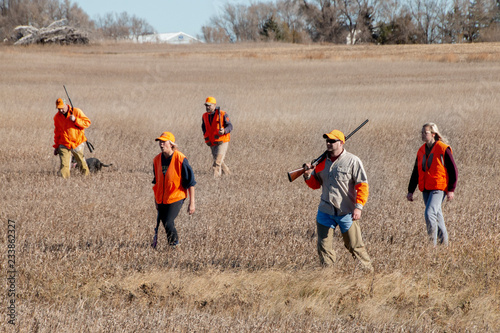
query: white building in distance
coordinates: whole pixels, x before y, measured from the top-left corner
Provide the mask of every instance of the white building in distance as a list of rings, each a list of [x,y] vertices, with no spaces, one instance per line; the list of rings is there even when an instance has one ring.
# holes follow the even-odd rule
[[[182,32],[175,33],[164,33],[154,34],[139,36],[137,41],[140,43],[159,43],[180,44],[203,43],[203,42],[194,37]]]

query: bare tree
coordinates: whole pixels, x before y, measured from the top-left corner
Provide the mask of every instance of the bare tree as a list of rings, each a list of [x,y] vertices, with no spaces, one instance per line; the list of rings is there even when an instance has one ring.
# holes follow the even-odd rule
[[[449,10],[443,18],[439,26],[443,42],[456,43],[482,41],[495,39],[496,29],[495,19],[498,14],[498,0],[454,0]]]
[[[246,6],[242,4],[234,4],[226,3],[223,7],[220,15],[213,16],[208,25],[202,27],[202,31],[206,34],[208,38],[216,31],[218,35],[223,30],[227,39],[231,42],[252,41],[256,41],[260,40],[260,32],[268,19],[276,14],[276,7],[271,3],[260,2]]]
[[[277,15],[282,23],[285,36],[285,41],[295,43],[300,43],[309,40],[307,32],[305,30],[306,22],[305,18],[301,13],[300,8],[301,0],[281,0],[276,2]]]
[[[119,14],[111,12],[97,18],[95,22],[95,26],[100,35],[104,38],[119,40],[136,39],[140,36],[151,34],[155,32],[154,28],[148,24],[146,20],[139,18],[134,15],[130,16],[126,11]]]
[[[481,41],[481,33],[489,28],[494,20],[496,4],[496,0],[474,0],[470,3],[469,12],[465,23],[464,30],[464,37],[468,42]]]
[[[345,39],[345,34],[344,23],[341,18],[341,11],[336,0],[314,0],[310,2],[303,0],[301,11],[304,16],[305,14],[307,25],[306,27],[313,41],[320,42],[326,42],[343,43]]]
[[[436,42],[439,35],[439,31],[438,29],[439,23],[438,21],[440,9],[443,4],[438,0],[410,0],[409,3],[410,12],[415,23],[419,43],[423,43],[428,44]]]
[[[496,0],[495,4],[491,7],[493,7],[491,15],[492,17],[492,21],[487,28],[483,29],[481,34],[480,41],[487,42],[500,42],[500,0]]]
[[[72,4],[70,0],[64,0],[60,7],[61,13],[57,16],[60,16],[60,19],[65,18],[67,19],[69,25],[82,28],[90,29],[94,30],[94,23],[90,19],[87,13],[86,13],[76,4]],[[57,10],[55,4],[58,1],[52,1],[52,9],[49,10],[55,13]],[[57,17],[53,19],[58,19]]]
[[[202,29],[203,39],[208,43],[223,43],[230,42],[230,38],[224,29],[220,27],[212,26],[203,26]]]
[[[131,17],[130,22],[130,32],[132,37],[136,40],[141,36],[152,34],[155,32],[154,28],[144,19],[139,18],[134,15],[134,16]]]
[[[443,42],[448,43],[459,43],[463,41],[463,27],[465,23],[468,10],[468,0],[454,0],[450,8],[441,21],[439,26],[441,33],[440,32]]]
[[[92,28],[92,23],[86,13],[77,5],[68,0],[36,0],[2,0],[0,3],[0,34],[2,38],[9,37],[12,31],[16,26],[23,25],[39,28],[47,26],[53,22],[63,19],[67,20],[69,25],[79,28]]]
[[[339,6],[342,20],[347,28],[348,40],[351,44],[362,42],[368,42],[372,41],[372,36],[374,31],[373,20],[375,12],[375,7],[378,3],[376,1],[364,0],[339,0]]]
[[[418,42],[416,28],[412,19],[411,14],[403,10],[399,15],[394,17],[393,20],[387,23],[385,22],[380,22],[378,29],[379,29],[377,42],[381,44],[414,44]]]
[[[378,14],[378,18],[379,22],[384,22],[386,23],[393,22],[400,17],[405,10],[406,6],[405,7],[406,0],[380,0],[378,7],[379,9]]]

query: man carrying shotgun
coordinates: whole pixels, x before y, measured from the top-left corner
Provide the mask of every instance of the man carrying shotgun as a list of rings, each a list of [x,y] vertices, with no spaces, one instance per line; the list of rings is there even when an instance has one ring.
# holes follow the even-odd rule
[[[203,115],[202,120],[202,129],[206,144],[211,148],[213,159],[213,167],[214,177],[217,178],[221,176],[221,172],[228,175],[231,173],[224,161],[230,139],[230,132],[232,131],[233,127],[229,119],[227,112],[220,110],[220,107],[216,107],[216,99],[213,97],[208,97],[205,102],[206,111]]]
[[[59,155],[60,161],[60,173],[63,178],[70,178],[70,173],[71,155],[73,155],[77,163],[78,167],[85,176],[89,175],[89,170],[84,155],[84,150],[86,139],[84,130],[90,126],[91,122],[87,116],[79,109],[66,104],[60,97],[56,101],[57,114],[54,117],[54,155]]]
[[[316,219],[318,236],[317,249],[321,264],[325,266],[330,266],[336,262],[336,255],[333,249],[333,235],[337,224],[341,231],[345,246],[353,256],[359,259],[365,269],[373,272],[373,267],[369,256],[365,248],[361,235],[361,230],[358,222],[361,217],[362,210],[367,200],[369,192],[366,173],[359,158],[344,149],[345,138],[343,133],[337,130],[323,135],[326,140],[326,157],[315,168],[310,164],[305,164],[305,171],[303,175],[306,183],[312,189],[322,188],[322,193]]]

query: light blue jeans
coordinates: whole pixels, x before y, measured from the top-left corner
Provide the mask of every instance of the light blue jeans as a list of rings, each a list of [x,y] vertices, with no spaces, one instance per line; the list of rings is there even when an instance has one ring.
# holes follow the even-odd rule
[[[337,216],[326,214],[318,210],[317,217],[317,228],[318,236],[317,249],[320,261],[323,266],[332,266],[336,261],[336,254],[333,248],[334,231],[337,225],[338,225],[341,231],[344,245],[354,257],[359,259],[365,269],[373,271],[373,266],[362,239],[360,226],[357,220],[355,221],[352,220],[352,214]]]
[[[446,196],[445,191],[435,190],[430,191],[426,190],[422,192],[425,205],[425,217],[427,229],[427,232],[434,245],[437,245],[437,240],[441,244],[448,245],[448,235],[443,215],[441,206],[443,201]]]
[[[351,226],[353,222],[352,218],[352,214],[340,215],[341,216],[330,215],[322,212],[318,210],[316,219],[318,223],[324,226],[329,227],[333,229],[338,225],[342,233],[346,233]]]

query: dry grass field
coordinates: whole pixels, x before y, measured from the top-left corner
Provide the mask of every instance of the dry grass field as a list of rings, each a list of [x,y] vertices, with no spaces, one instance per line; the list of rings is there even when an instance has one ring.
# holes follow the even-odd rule
[[[500,332],[500,130],[500,44],[413,46],[356,46],[256,44],[232,45],[166,46],[112,44],[74,47],[0,47],[0,166],[1,330],[7,332],[445,332]],[[370,122],[346,143],[346,149],[360,157],[369,176],[370,196],[361,220],[363,236],[376,273],[367,275],[345,249],[337,229],[335,244],[338,262],[333,269],[321,269],[317,258],[315,216],[321,192],[310,190],[300,179],[290,184],[285,174],[318,156],[326,149],[321,135],[334,129],[348,133],[367,118]],[[421,125],[429,121],[436,122],[452,147],[460,176],[454,201],[442,204],[451,241],[449,247],[432,247],[427,240],[420,191],[412,204],[406,201],[407,186],[420,140]],[[167,129],[175,134],[179,148],[187,157],[196,174],[196,213],[189,218],[186,204],[176,221],[181,243],[179,251],[169,250],[162,227],[156,252],[149,247],[156,221],[152,187],[152,158],[161,151],[154,139]],[[54,101],[63,96],[65,84],[74,105],[81,108],[93,123],[85,132],[97,150],[87,155],[115,165],[85,179],[76,173],[66,181],[57,176],[58,158],[52,155]],[[211,176],[211,155],[202,138],[201,125],[204,99],[213,94],[235,125],[226,161],[234,175],[215,181]],[[9,279],[9,243],[15,246],[15,280]],[[10,301],[15,300],[15,325],[8,324]],[[9,220],[15,221],[15,243],[9,242]],[[8,296],[13,285],[17,297]]]

